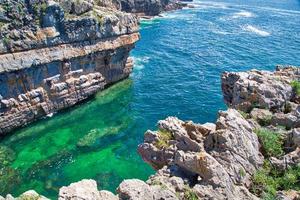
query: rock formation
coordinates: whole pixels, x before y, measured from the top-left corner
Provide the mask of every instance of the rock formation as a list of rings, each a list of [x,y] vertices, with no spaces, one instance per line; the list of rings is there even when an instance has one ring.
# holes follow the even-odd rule
[[[79,199],[92,200],[158,200],[163,199],[167,200],[214,199],[218,200],[225,199],[256,199],[269,197],[274,199],[295,200],[300,198],[300,192],[292,189],[297,187],[300,178],[299,169],[300,156],[299,117],[299,97],[300,93],[299,68],[293,67],[278,67],[275,72],[260,71],[254,71],[238,73],[231,73],[225,72],[222,76],[222,86],[225,102],[231,107],[226,111],[220,111],[216,123],[197,124],[190,121],[184,122],[175,117],[169,117],[158,122],[158,131],[146,131],[144,142],[138,146],[138,151],[144,160],[157,170],[156,174],[151,176],[146,182],[136,179],[124,180],[116,190],[117,194],[106,191],[98,191],[96,182],[92,180],[83,180],[60,189],[59,200]],[[276,169],[277,176],[276,180],[281,179],[280,174],[284,175],[278,185],[285,180],[291,181],[289,190],[277,191],[278,186],[269,191],[267,183],[262,182],[261,178],[257,181],[257,174],[262,174],[272,180],[270,173],[272,169]],[[47,199],[33,191],[22,194],[17,200],[25,196],[36,199]],[[267,145],[268,139],[275,143]],[[10,194],[5,199],[14,199]],[[275,149],[278,144],[281,149]],[[266,168],[268,162],[271,166]],[[291,118],[295,121],[290,123]]]
[[[122,12],[123,11],[137,14],[142,16],[147,15],[152,16],[157,15],[163,11],[182,8],[184,4],[171,0],[105,0],[101,1],[91,0],[39,0],[35,1],[15,0],[2,0],[0,6],[0,135],[4,135],[18,127],[25,125],[35,120],[73,105],[89,97],[98,91],[113,83],[125,78],[129,75],[132,69],[133,62],[128,56],[135,43],[139,38],[138,29],[138,20],[135,15]]]
[[[2,0],[0,8],[1,23],[0,44],[0,135],[47,115],[51,115],[59,110],[69,107],[89,97],[98,91],[103,89],[108,85],[125,78],[129,75],[132,69],[132,60],[128,58],[130,50],[134,47],[134,43],[139,39],[138,26],[138,19],[134,15],[125,13],[109,8],[100,7],[93,1],[70,1],[35,1],[13,0]]]
[[[257,199],[269,193],[278,199],[299,199],[299,191],[291,190],[276,191],[280,186],[269,191],[265,184],[256,180],[257,171],[267,176],[274,167],[281,175],[290,169],[291,181],[299,184],[299,175],[291,174],[294,168],[299,169],[300,153],[300,70],[296,67],[286,67],[278,66],[275,72],[253,70],[248,72],[233,73],[225,72],[222,76],[222,87],[225,102],[231,108],[219,112],[216,123],[197,124],[190,121],[184,122],[173,116],[158,122],[158,130],[145,132],[144,143],[139,145],[138,150],[144,161],[150,164],[157,172],[145,182],[137,179],[124,180],[117,189],[117,195],[107,191],[99,191],[94,180],[83,180],[60,189],[59,200],[79,199],[92,200],[129,200],[224,199]],[[154,15],[168,8],[171,4],[167,0],[161,1],[94,1],[90,0],[70,1],[63,0],[45,1],[1,0],[0,12],[0,135],[45,116],[71,106],[89,97],[106,86],[127,77],[131,71],[133,61],[128,58],[129,52],[139,38],[137,17],[117,10]],[[10,195],[0,199],[10,200],[17,199],[48,199],[31,190],[15,198]],[[14,156],[8,148],[2,148],[5,157],[0,157],[0,164],[4,166],[4,160]],[[263,171],[267,162],[270,165],[267,172]],[[275,141],[270,146],[269,141]]]
[[[171,0],[120,0],[120,6],[121,10],[126,12],[135,13],[141,16],[154,16],[159,14],[163,11],[167,11],[171,10],[180,9],[187,5],[179,1]]]

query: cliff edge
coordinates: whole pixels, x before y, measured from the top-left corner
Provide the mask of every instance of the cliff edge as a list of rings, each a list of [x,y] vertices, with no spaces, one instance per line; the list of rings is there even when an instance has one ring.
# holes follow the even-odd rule
[[[134,47],[134,43],[139,40],[138,25],[138,20],[136,16],[131,14],[122,12],[109,7],[100,7],[96,1],[67,1],[63,0],[55,1],[2,0],[0,8],[0,135],[4,135],[14,129],[47,115],[51,115],[59,110],[69,107],[89,97],[98,91],[115,82],[128,77],[132,69],[133,62],[129,57],[130,50]]]

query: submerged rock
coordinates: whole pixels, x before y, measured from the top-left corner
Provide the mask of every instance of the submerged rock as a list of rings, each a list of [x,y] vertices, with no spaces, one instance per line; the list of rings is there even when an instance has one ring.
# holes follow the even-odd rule
[[[14,190],[14,188],[18,187],[21,181],[20,182],[20,177],[18,171],[10,167],[3,167],[1,168],[0,169],[0,194],[6,194],[9,192]]]
[[[8,147],[6,146],[2,146],[1,144],[0,149],[0,169],[5,166],[9,165],[15,158],[15,156],[16,156],[14,151]]]

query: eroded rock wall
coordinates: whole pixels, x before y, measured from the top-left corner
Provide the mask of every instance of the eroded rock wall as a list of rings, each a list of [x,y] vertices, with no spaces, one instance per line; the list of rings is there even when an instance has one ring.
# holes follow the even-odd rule
[[[0,44],[0,135],[5,134],[16,128],[75,104],[87,98],[111,84],[128,77],[132,69],[133,62],[129,57],[129,53],[139,39],[138,26],[138,21],[135,16],[115,10],[97,6],[84,6],[86,1],[78,1],[83,10],[75,11],[71,18],[66,2],[42,1],[32,2],[17,0],[5,0],[1,4],[5,21],[1,25]],[[14,10],[16,5],[23,11],[10,16],[9,11]],[[16,17],[27,17],[21,20]]]

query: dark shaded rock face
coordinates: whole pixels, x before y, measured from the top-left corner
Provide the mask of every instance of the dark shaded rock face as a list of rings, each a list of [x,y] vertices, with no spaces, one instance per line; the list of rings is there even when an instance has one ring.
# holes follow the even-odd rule
[[[1,15],[0,52],[0,136],[14,129],[46,115],[51,114],[61,109],[69,107],[87,98],[108,85],[125,78],[130,74],[132,67],[132,60],[128,58],[130,50],[134,47],[134,43],[139,39],[138,28],[138,21],[135,16],[115,10],[104,8],[93,4],[89,1],[79,1],[75,4],[70,1],[38,1],[4,0],[1,4],[0,11]]]
[[[122,11],[140,14],[141,15],[154,16],[159,14],[163,11],[173,10],[178,9],[180,9],[185,5],[181,3],[176,1],[168,0],[120,0],[121,8]]]

